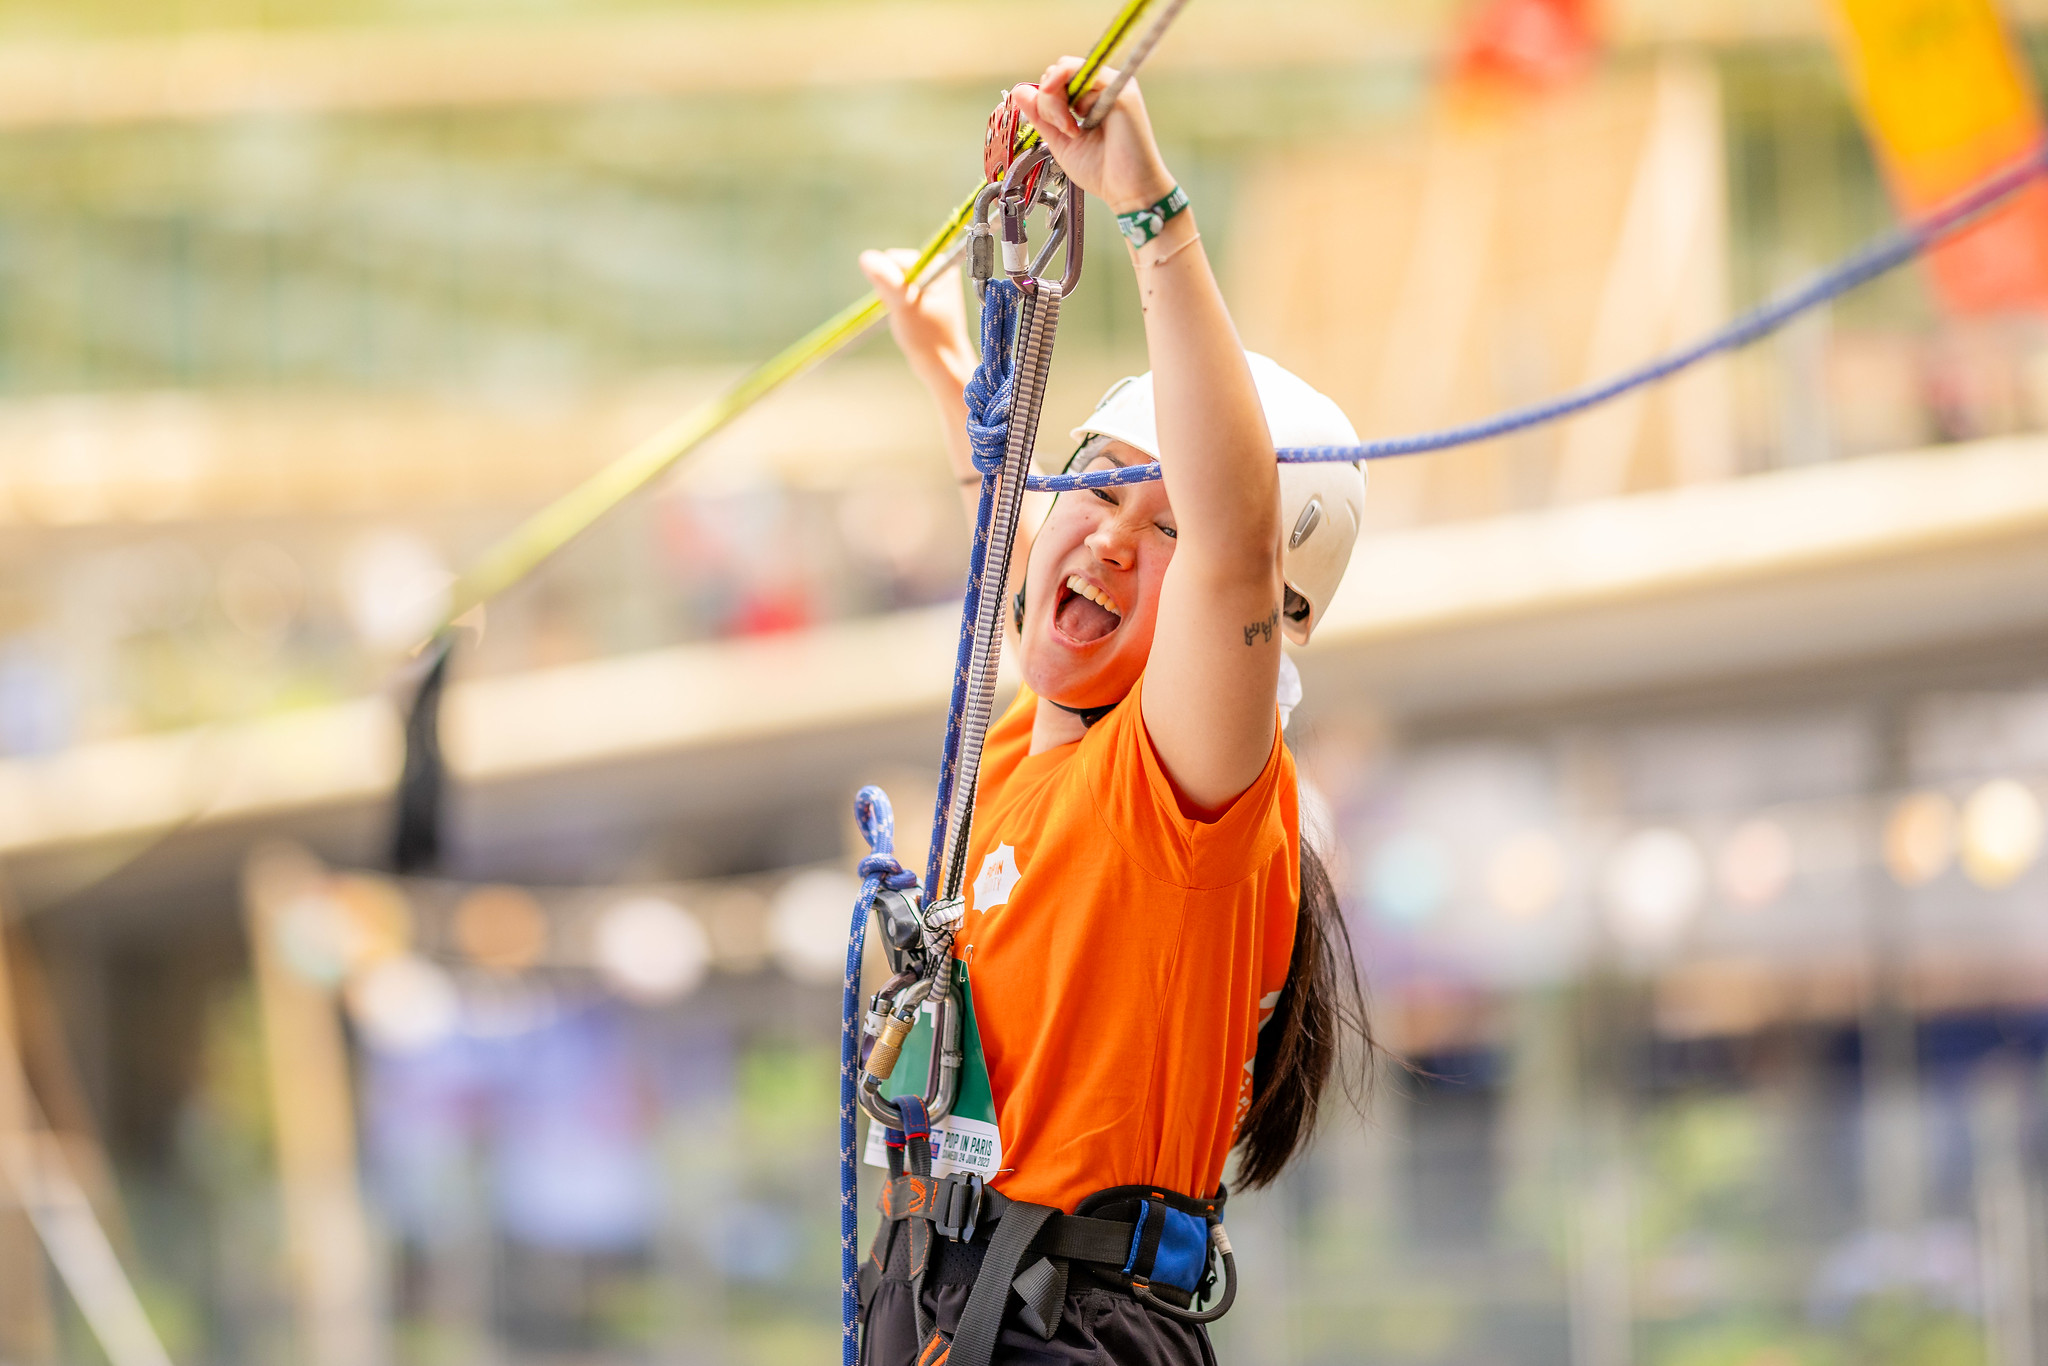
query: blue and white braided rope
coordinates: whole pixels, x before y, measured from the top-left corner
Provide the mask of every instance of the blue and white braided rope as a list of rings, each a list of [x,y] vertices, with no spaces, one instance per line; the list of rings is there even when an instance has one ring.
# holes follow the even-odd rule
[[[1800,315],[1910,261],[1946,237],[1955,234],[2048,171],[2048,151],[2044,149],[1994,175],[1941,208],[1870,245],[1801,286],[1742,315],[1715,332],[1638,368],[1546,401],[1449,428],[1358,445],[1279,449],[1276,456],[1283,463],[1351,462],[1427,453],[1493,439],[1562,420],[1664,379],[1710,357],[1749,345]],[[1160,465],[1153,463],[1075,473],[1030,476],[1026,486],[1032,490],[1058,492],[1133,484],[1161,478]]]

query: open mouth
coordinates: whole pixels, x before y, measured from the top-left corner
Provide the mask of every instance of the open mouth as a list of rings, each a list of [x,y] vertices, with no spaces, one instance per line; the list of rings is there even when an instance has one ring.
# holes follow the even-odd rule
[[[1054,611],[1054,624],[1061,634],[1080,644],[1089,644],[1105,638],[1121,624],[1122,611],[1108,594],[1077,575],[1070,575],[1057,592]]]

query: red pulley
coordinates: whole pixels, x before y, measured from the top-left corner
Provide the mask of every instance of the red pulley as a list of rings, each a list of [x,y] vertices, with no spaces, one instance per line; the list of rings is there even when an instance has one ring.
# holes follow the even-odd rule
[[[1003,181],[1014,159],[1014,151],[1021,124],[1021,113],[1014,100],[1015,91],[1005,91],[989,118],[984,150],[984,168],[987,181],[993,183]],[[1034,171],[1021,188],[1027,204],[1035,192],[1041,171]]]

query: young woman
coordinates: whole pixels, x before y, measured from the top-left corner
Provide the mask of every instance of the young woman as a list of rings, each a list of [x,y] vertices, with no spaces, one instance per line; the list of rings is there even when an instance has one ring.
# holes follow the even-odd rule
[[[1078,61],[1067,57],[1015,96],[1068,177],[1120,215],[1158,207],[1157,233],[1133,248],[1153,372],[1115,388],[1081,428],[1073,469],[1160,460],[1164,480],[1059,496],[1025,550],[1013,646],[1026,687],[987,736],[967,871],[971,892],[954,951],[965,964],[1000,1124],[1000,1171],[988,1184],[1011,1202],[1144,1219],[1139,1198],[1176,1199],[1197,1215],[1216,1197],[1233,1146],[1241,1186],[1269,1183],[1308,1138],[1342,1035],[1371,1047],[1348,941],[1327,876],[1301,837],[1294,768],[1275,708],[1283,635],[1305,640],[1348,558],[1363,495],[1363,475],[1352,465],[1288,467],[1296,496],[1285,499],[1274,444],[1353,444],[1357,437],[1331,402],[1239,342],[1189,212],[1157,150],[1135,82],[1099,127],[1083,133],[1062,92]],[[1211,1359],[1204,1331],[1132,1295],[1147,1272],[1074,1260],[1051,1315],[1008,1301],[994,1360],[1196,1362]],[[987,1218],[971,1242],[943,1245],[914,1276],[910,1241],[885,1224],[865,1324],[864,1360],[875,1366],[941,1361],[992,1239]],[[978,484],[964,433],[963,387],[975,364],[953,274],[920,291],[904,285],[905,253],[867,252],[861,265],[890,307],[893,335],[939,406],[970,513]],[[1157,1273],[1149,1289],[1185,1307]]]

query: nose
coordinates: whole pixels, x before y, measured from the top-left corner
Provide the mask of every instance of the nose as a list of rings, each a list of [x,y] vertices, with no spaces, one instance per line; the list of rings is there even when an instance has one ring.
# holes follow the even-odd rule
[[[1129,570],[1135,566],[1136,540],[1137,528],[1127,516],[1115,515],[1103,519],[1084,542],[1099,563],[1121,570]]]

